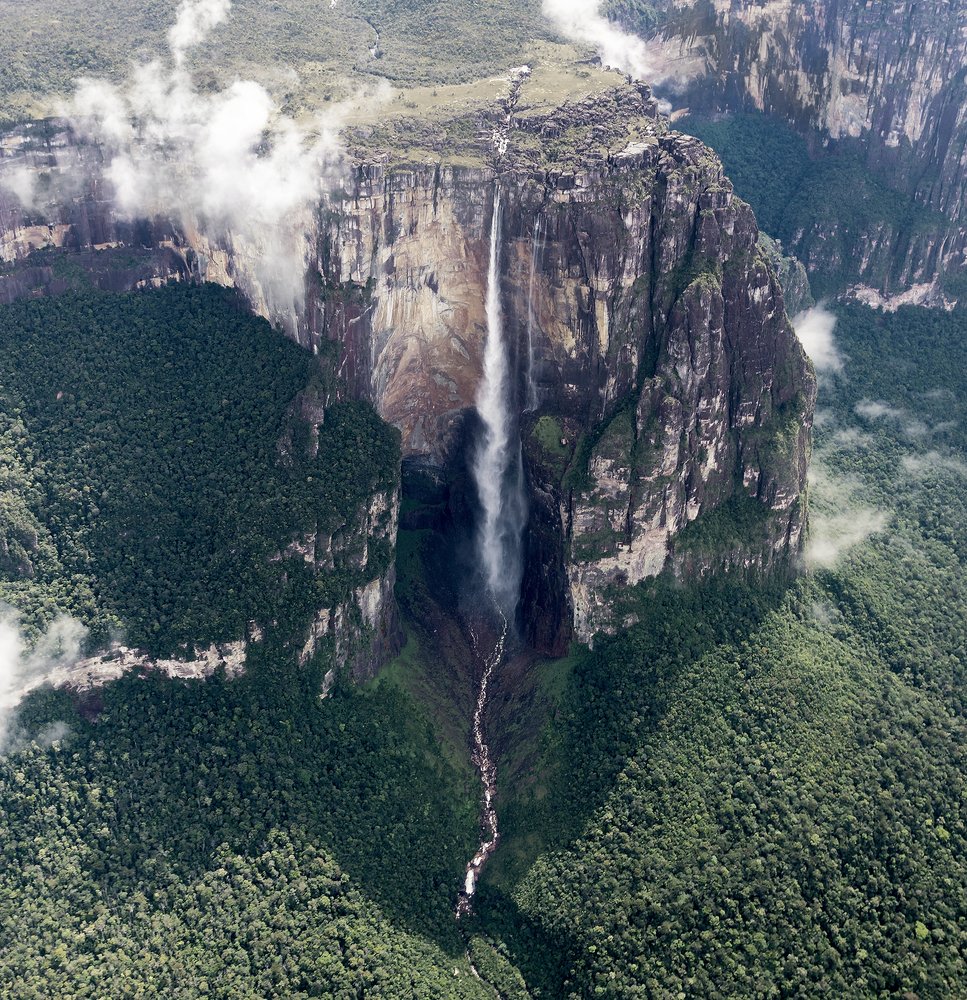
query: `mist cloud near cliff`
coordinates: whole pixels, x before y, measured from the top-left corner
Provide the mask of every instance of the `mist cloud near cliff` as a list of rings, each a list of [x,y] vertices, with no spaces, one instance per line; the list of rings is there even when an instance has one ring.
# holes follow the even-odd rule
[[[234,276],[257,309],[276,321],[292,324],[303,308],[307,245],[306,218],[340,159],[336,115],[308,129],[284,116],[261,84],[238,80],[226,89],[208,93],[197,89],[185,64],[187,54],[229,15],[231,0],[183,0],[168,36],[170,58],[136,66],[123,86],[92,78],[81,80],[66,112],[78,132],[100,143],[107,155],[106,176],[113,188],[118,214],[127,219],[162,217],[176,221],[189,237],[201,237],[219,249],[231,249],[239,271]]]
[[[668,46],[657,38],[647,43],[638,35],[626,31],[605,16],[603,0],[543,0],[543,12],[561,34],[572,41],[587,45],[597,50],[603,64],[654,87],[660,87],[670,95],[680,91],[686,83],[704,71],[700,60],[684,52],[680,46]],[[666,99],[660,99],[659,109],[667,113],[673,107]]]
[[[819,462],[814,462],[809,474],[811,502],[809,535],[804,555],[806,564],[809,568],[830,568],[835,566],[848,552],[867,540],[871,535],[885,531],[890,523],[890,513],[870,506],[864,499],[864,491],[859,480],[850,477],[832,474]]]
[[[0,606],[0,753],[5,752],[18,742],[15,721],[16,709],[23,697],[33,689],[43,684],[57,667],[72,663],[80,658],[82,645],[87,633],[83,625],[67,615],[58,617],[33,647],[28,647],[20,630],[17,613],[12,608]],[[40,737],[43,743],[62,738],[67,729],[53,727]]]
[[[655,75],[644,41],[638,37],[623,31],[601,13],[601,0],[543,0],[543,12],[568,39],[590,45],[598,50],[603,64],[619,70],[637,79],[647,81]]]
[[[836,315],[819,304],[798,314],[791,320],[801,345],[819,373],[838,373],[843,371],[843,361],[838,351],[834,337],[834,332],[837,321]]]

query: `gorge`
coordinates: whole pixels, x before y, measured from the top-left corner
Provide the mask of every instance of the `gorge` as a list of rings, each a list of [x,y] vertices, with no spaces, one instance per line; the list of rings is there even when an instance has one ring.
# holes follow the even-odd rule
[[[934,1000],[965,995],[967,867],[967,231],[964,226],[966,19],[957,0],[337,0],[0,1],[0,995],[14,997],[329,997],[333,1000],[686,1000]]]
[[[698,141],[668,128],[647,88],[626,85],[546,113],[515,116],[513,103],[497,109],[492,130],[502,138],[499,167],[455,164],[356,162],[333,192],[300,221],[312,247],[304,308],[289,334],[338,374],[322,395],[305,395],[300,412],[319,428],[340,398],[367,399],[403,436],[403,503],[418,520],[420,501],[406,484],[416,475],[434,484],[433,505],[450,529],[473,538],[475,568],[463,583],[476,689],[468,736],[483,785],[482,843],[468,866],[456,913],[469,913],[480,871],[498,843],[495,760],[487,730],[488,698],[509,645],[560,656],[574,637],[585,644],[628,627],[638,614],[622,597],[634,585],[663,573],[690,582],[727,572],[743,579],[793,574],[802,544],[814,377],[785,313],[782,290],[749,208],[735,197],[716,157]],[[114,215],[101,152],[56,123],[27,127],[7,138],[3,170],[49,175],[47,204],[29,209],[0,189],[0,243],[7,266],[0,280],[5,301],[84,286],[121,290],[188,281],[240,285],[258,312],[267,310],[256,269],[230,237],[221,245],[164,217],[128,223]],[[360,563],[359,585],[339,603],[318,609],[300,662],[307,663],[321,643],[332,642],[340,667],[363,680],[398,649],[392,552],[388,563]],[[396,543],[399,500],[382,494],[354,523],[293,543],[318,572],[336,545],[366,548],[364,532]],[[56,192],[79,168],[87,179],[79,197],[61,198]],[[561,158],[558,135],[588,152]]]
[[[769,570],[793,557],[801,542],[805,475],[814,383],[782,308],[782,293],[747,207],[737,200],[714,155],[699,142],[667,128],[646,89],[625,88],[516,122],[504,179],[502,281],[514,396],[526,393],[528,358],[541,409],[522,414],[523,465],[532,519],[523,554],[522,614],[527,639],[541,649],[564,649],[572,632],[587,642],[597,630],[614,628],[614,610],[604,594],[619,580],[632,585],[665,569],[694,576],[722,568]],[[484,369],[489,241],[484,221],[491,176],[486,167],[359,163],[331,198],[303,222],[315,248],[299,341],[314,350],[334,342],[345,393],[371,400],[383,418],[401,430],[406,461],[446,470],[456,456]],[[160,219],[132,225],[115,220],[105,186],[95,181],[81,197],[27,213],[8,192],[0,198],[3,256],[10,264],[0,283],[5,299],[68,287],[75,280],[120,289],[185,279],[234,283],[247,261]],[[97,176],[97,153],[60,132],[33,129],[14,144],[10,163],[47,171],[65,147]],[[602,152],[555,164],[554,138],[564,130],[585,135]],[[729,516],[749,500],[762,532],[733,541],[728,534]],[[716,512],[724,532],[717,551],[682,530]],[[543,227],[540,255],[533,252],[536,219]],[[62,260],[80,264],[65,280]]]
[[[473,475],[482,511],[477,541],[477,550],[483,579],[484,603],[490,602],[497,621],[493,649],[478,649],[477,634],[470,625],[474,651],[483,664],[472,722],[473,758],[483,784],[482,827],[486,838],[467,867],[466,881],[457,905],[457,917],[469,912],[481,869],[499,843],[498,819],[494,803],[496,792],[496,768],[487,739],[485,722],[490,684],[503,659],[509,631],[515,627],[522,569],[521,556],[521,536],[527,519],[518,420],[513,411],[508,347],[504,335],[501,299],[501,194],[498,186],[494,188],[487,281],[486,322],[483,377],[477,397],[477,410],[482,425],[472,462]]]

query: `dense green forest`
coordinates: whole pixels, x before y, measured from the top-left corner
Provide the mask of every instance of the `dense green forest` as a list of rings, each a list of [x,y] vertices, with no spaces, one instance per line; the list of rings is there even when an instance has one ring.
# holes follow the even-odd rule
[[[300,393],[326,394],[327,367],[249,314],[235,294],[215,287],[178,287],[130,295],[85,294],[15,305],[0,312],[4,413],[4,599],[18,606],[29,638],[58,610],[71,611],[93,626],[115,623],[151,649],[236,635],[250,616],[264,625],[264,641],[251,645],[243,678],[186,683],[155,675],[131,677],[81,698],[43,690],[22,705],[16,744],[0,761],[0,937],[0,990],[6,996],[479,996],[451,916],[455,889],[476,838],[475,787],[468,773],[445,758],[420,707],[393,684],[364,691],[341,678],[324,703],[317,697],[332,654],[326,642],[303,668],[295,664],[312,613],[383,569],[392,553],[371,545],[365,572],[345,564],[314,577],[300,559],[268,561],[299,529],[348,525],[375,492],[396,487],[399,437],[363,403],[328,405],[317,441],[295,405]]]
[[[496,752],[500,845],[484,872],[472,915],[456,923],[453,906],[480,837],[480,784],[468,748],[480,659],[461,587],[473,501],[436,469],[412,471],[397,553],[383,523],[367,538],[368,510],[401,486],[401,438],[366,402],[348,401],[326,346],[315,356],[284,338],[229,289],[177,285],[123,296],[92,291],[85,280],[64,296],[0,306],[0,996],[14,998],[455,998],[459,1000],[957,1000],[967,984],[967,310],[878,312],[848,301],[831,303],[842,371],[821,371],[809,497],[811,526],[799,573],[765,580],[734,576],[689,583],[663,576],[620,595],[624,631],[545,662],[510,634],[507,657],[492,680],[487,736]],[[537,70],[520,105],[591,92],[602,82],[583,53],[557,48],[540,0],[233,0],[231,14],[186,61],[199,95],[246,77],[263,82],[285,113],[315,129],[317,111],[381,87],[389,120],[373,126],[369,97],[341,119],[347,143],[418,159],[437,145],[459,159],[492,134],[468,107],[506,90],[507,68],[528,59]],[[816,295],[838,295],[881,222],[904,240],[937,221],[873,176],[842,142],[820,148],[765,115],[685,116],[675,126],[708,142],[763,229],[810,262]],[[176,0],[118,0],[110,6],[63,0],[0,0],[0,128],[47,113],[86,76],[130,80],[131,68],[164,55]],[[35,690],[9,713],[15,668],[64,615],[82,624],[86,653],[123,641],[156,659],[251,635],[242,674],[185,682],[146,668],[93,691]],[[374,680],[359,682],[330,636],[305,645],[313,617],[341,605],[368,639],[350,594],[394,567],[406,647]],[[762,505],[734,501],[682,531],[679,551],[700,551],[761,531]],[[648,32],[666,15],[648,0],[605,0],[599,8],[623,27]],[[535,420],[530,443],[566,471],[570,431],[547,413]],[[595,120],[558,139],[563,160],[602,125]],[[81,276],[72,256],[52,250],[29,261]],[[607,432],[633,442],[635,413],[620,411]],[[587,461],[575,461],[565,482],[578,489]]]
[[[0,596],[21,609],[27,634],[35,635],[57,611],[73,613],[92,628],[95,642],[122,625],[130,642],[156,653],[170,653],[183,644],[242,638],[247,621],[268,619],[283,596],[289,615],[301,601],[303,611],[330,604],[341,588],[362,582],[348,564],[324,579],[309,579],[292,560],[272,560],[299,531],[339,528],[375,490],[393,486],[398,459],[397,436],[364,404],[342,404],[329,408],[314,457],[303,440],[307,433],[291,410],[300,391],[319,391],[312,357],[248,312],[232,292],[207,286],[164,289],[150,295],[78,295],[14,304],[0,312],[0,351],[3,463],[9,482],[0,516]],[[378,574],[379,566],[369,566],[367,579]]]
[[[945,998],[959,995],[967,978],[967,728],[964,697],[967,656],[966,315],[907,308],[890,315],[853,304],[836,305],[842,372],[821,376],[807,574],[789,587],[725,579],[687,587],[659,579],[631,594],[639,621],[624,634],[536,668],[543,723],[499,793],[503,840],[462,937],[452,917],[454,893],[477,838],[477,782],[441,738],[440,700],[399,679],[410,668],[432,679],[417,641],[380,683],[358,687],[342,676],[325,701],[317,696],[332,655],[326,643],[303,668],[295,660],[310,613],[360,580],[346,567],[320,577],[267,559],[303,528],[344,524],[366,498],[396,482],[399,438],[362,403],[328,406],[316,450],[295,401],[333,388],[326,366],[289,344],[223,289],[177,287],[136,295],[77,294],[3,310],[3,592],[36,633],[58,608],[103,629],[121,623],[152,649],[236,634],[250,616],[270,624],[240,678],[191,683],[134,675],[83,698],[42,690],[22,705],[19,742],[0,760],[0,935],[0,989],[9,996],[492,996],[466,960],[506,997]],[[400,562],[402,593],[420,593],[412,558]],[[393,554],[376,552],[370,573]]]
[[[0,991],[8,997],[89,996],[345,997],[486,996],[461,958],[451,912],[454,886],[475,839],[474,801],[436,749],[417,709],[391,688],[371,694],[341,690],[320,704],[316,670],[299,681],[259,660],[243,680],[184,683],[157,678],[124,680],[107,689],[92,725],[59,696],[35,697],[26,709],[26,723],[35,729],[54,719],[69,726],[69,736],[47,749],[36,743],[0,759],[0,823],[5,831],[0,870]]]
[[[890,315],[848,304],[837,308],[845,374],[822,379],[818,420],[811,547],[843,545],[837,523],[881,529],[836,560],[813,560],[809,575],[784,592],[722,582],[684,589],[659,581],[639,592],[640,624],[598,648],[541,668],[552,709],[532,763],[502,808],[505,841],[490,873],[480,922],[545,997],[914,997],[933,1000],[961,995],[967,982],[967,780],[967,727],[964,700],[967,635],[965,386],[967,316],[909,308]]]

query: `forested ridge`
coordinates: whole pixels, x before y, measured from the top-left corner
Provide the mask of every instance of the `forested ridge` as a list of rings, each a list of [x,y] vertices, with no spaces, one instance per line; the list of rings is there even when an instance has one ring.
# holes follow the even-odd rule
[[[961,995],[967,987],[967,727],[964,716],[964,666],[967,661],[967,576],[965,572],[965,316],[908,308],[891,315],[843,304],[836,333],[845,371],[822,379],[812,494],[811,550],[843,546],[837,563],[814,556],[809,574],[784,592],[725,580],[684,589],[659,581],[639,591],[639,625],[570,660],[532,771],[503,809],[504,855],[491,874],[482,921],[541,995],[577,997],[916,997],[933,1000]],[[863,542],[857,525],[873,533]]]
[[[314,369],[312,357],[250,314],[232,291],[206,286],[164,289],[148,295],[77,294],[11,305],[0,313],[3,465],[15,488],[5,493],[0,523],[0,596],[21,608],[27,634],[36,634],[57,610],[76,614],[94,629],[94,643],[121,627],[129,642],[157,654],[243,636],[247,621],[269,619],[283,591],[280,580],[293,567],[274,559],[299,532],[338,528],[378,488],[392,488],[398,456],[397,436],[365,404],[349,403],[330,406],[314,456],[307,442],[308,429],[294,411],[297,396],[325,376]],[[339,589],[359,582],[347,566],[341,575],[304,582],[303,612],[328,604]],[[287,604],[296,599],[294,585],[285,589]]]
[[[399,438],[365,403],[329,404],[316,441],[297,404],[301,393],[327,394],[329,370],[245,310],[234,293],[208,285],[129,295],[86,294],[21,304],[0,312],[0,355],[4,359],[4,598],[17,606],[28,638],[58,612],[70,611],[92,626],[92,645],[111,632],[157,652],[241,635],[249,618],[260,622],[265,637],[250,647],[244,677],[190,683],[137,674],[85,697],[41,690],[20,707],[16,744],[0,761],[0,940],[0,991],[10,997],[165,996],[481,996],[481,988],[463,959],[451,914],[453,892],[475,834],[473,786],[442,754],[420,707],[391,684],[365,692],[341,677],[325,703],[317,697],[332,654],[328,642],[300,669],[296,659],[312,615],[361,581],[352,553],[329,572],[313,575],[302,558],[278,560],[278,552],[303,530],[335,530],[398,480]],[[366,578],[382,571],[393,553],[372,551],[365,567]]]

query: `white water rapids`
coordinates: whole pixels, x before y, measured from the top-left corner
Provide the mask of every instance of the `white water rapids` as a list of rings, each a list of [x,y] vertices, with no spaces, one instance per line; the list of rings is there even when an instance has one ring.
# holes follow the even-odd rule
[[[492,602],[498,624],[496,641],[489,652],[479,649],[477,632],[470,628],[474,651],[483,666],[473,719],[473,761],[479,771],[484,789],[481,813],[482,842],[466,868],[465,882],[456,906],[457,919],[470,912],[480,872],[499,842],[498,820],[494,802],[496,791],[496,768],[486,739],[485,720],[489,684],[503,660],[519,597],[522,572],[521,539],[526,516],[521,446],[513,402],[509,357],[504,332],[500,288],[501,198],[498,186],[494,196],[486,306],[487,323],[483,377],[476,402],[482,426],[480,439],[473,458],[473,473],[481,505],[481,522],[477,540],[477,553],[487,594]]]
[[[504,656],[508,627],[507,619],[501,612],[502,627],[493,649],[485,661],[473,719],[473,735],[474,747],[472,758],[480,773],[484,791],[482,806],[481,824],[484,831],[484,837],[476,853],[467,866],[464,887],[458,898],[456,913],[457,919],[470,912],[479,875],[485,863],[497,847],[499,840],[498,818],[493,801],[496,790],[496,768],[485,737],[484,716],[487,704],[489,684],[495,669],[499,666]],[[475,652],[479,653],[476,633],[471,627],[470,632]]]

